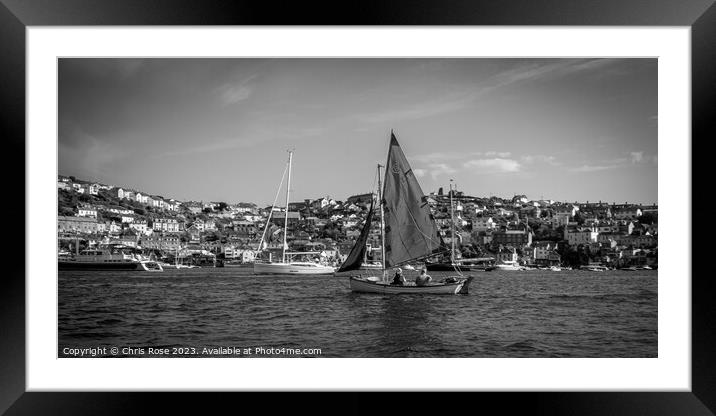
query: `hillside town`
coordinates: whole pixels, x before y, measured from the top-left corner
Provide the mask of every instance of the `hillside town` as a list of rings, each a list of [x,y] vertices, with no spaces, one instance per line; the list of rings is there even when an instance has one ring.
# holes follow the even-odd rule
[[[169,261],[188,258],[193,264],[214,266],[226,263],[253,263],[262,252],[276,254],[282,251],[285,231],[289,251],[314,254],[328,263],[338,264],[348,255],[360,233],[373,199],[373,193],[358,194],[339,200],[326,196],[288,203],[289,207],[262,207],[250,202],[183,201],[130,188],[108,185],[60,175],[58,179],[58,249],[61,255],[104,244],[121,244],[139,249]],[[442,188],[426,197],[446,245],[455,247],[455,259],[489,259],[497,263],[513,263],[529,266],[562,266],[577,267],[596,263],[609,267],[658,266],[658,206],[654,205],[606,202],[570,202],[545,199],[532,200],[523,195],[515,195],[510,198],[469,196],[458,190],[443,192]],[[380,221],[373,221],[367,245],[366,263],[381,261]]]

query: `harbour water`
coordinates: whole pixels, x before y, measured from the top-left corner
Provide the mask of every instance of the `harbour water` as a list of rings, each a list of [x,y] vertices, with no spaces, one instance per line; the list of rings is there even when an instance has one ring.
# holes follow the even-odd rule
[[[434,296],[420,295],[379,295],[351,293],[347,277],[321,276],[254,276],[250,267],[169,270],[159,273],[135,272],[60,272],[58,284],[58,357],[72,357],[68,352],[83,348],[120,347],[119,355],[100,350],[99,357],[156,356],[147,354],[148,348],[167,348],[171,357],[193,356],[198,357],[227,355],[199,353],[205,348],[268,349],[294,348],[302,354],[279,353],[278,357],[657,357],[657,271],[507,271],[475,272],[469,295]],[[450,273],[432,272],[432,277],[438,279]],[[121,348],[135,348],[123,354]]]

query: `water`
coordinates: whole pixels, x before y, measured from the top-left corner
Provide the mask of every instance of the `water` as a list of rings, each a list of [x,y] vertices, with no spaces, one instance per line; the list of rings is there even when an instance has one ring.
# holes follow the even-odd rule
[[[59,357],[67,357],[66,348],[119,347],[119,356],[150,356],[148,348],[169,348],[170,355],[195,351],[195,356],[241,356],[203,351],[204,347],[237,347],[239,351],[276,348],[274,356],[343,357],[657,357],[657,272],[521,271],[475,272],[469,295],[384,295],[351,293],[347,279],[328,276],[253,276],[251,267],[206,269],[166,270],[161,273],[123,272],[60,272],[58,300],[59,320]],[[321,349],[293,354],[277,349],[282,347],[300,349]],[[143,353],[136,350],[121,352],[124,347],[143,348]],[[433,272],[432,277],[439,279],[450,274]],[[100,356],[115,356],[106,350],[97,350]]]

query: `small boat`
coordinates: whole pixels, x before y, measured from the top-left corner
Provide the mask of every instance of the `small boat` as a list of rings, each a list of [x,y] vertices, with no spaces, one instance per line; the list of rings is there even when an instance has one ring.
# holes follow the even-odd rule
[[[514,261],[505,261],[503,262],[495,265],[495,270],[502,271],[516,271],[525,270],[525,268],[519,265]]]
[[[287,166],[288,177],[286,191],[286,202],[283,238],[282,257],[280,262],[267,261],[269,262],[258,261],[254,263],[253,268],[254,274],[291,274],[302,275],[333,274],[337,268],[332,266],[311,262],[287,261],[288,257],[292,254],[287,252],[288,245],[286,240],[288,227],[290,189],[291,181],[292,158],[293,152],[289,151]],[[263,247],[265,237],[269,222],[275,206],[275,200],[267,220],[259,247]],[[283,177],[278,189],[279,191],[283,182]],[[303,253],[293,253],[296,254],[305,254]]]
[[[607,267],[600,264],[590,264],[586,265],[582,265],[579,270],[584,270],[596,272],[603,272],[608,270],[608,268]]]
[[[361,264],[360,269],[366,270],[377,269],[382,269],[382,264],[379,262],[373,262],[367,263],[365,262]]]
[[[310,262],[279,262],[275,263],[254,263],[253,269],[255,274],[292,274],[305,275],[326,274],[330,274],[334,273],[335,269],[334,267]]]
[[[108,270],[119,271],[123,270],[130,271],[155,271],[160,272],[164,270],[160,263],[142,255],[140,251],[131,247],[118,244],[114,244],[94,249],[86,249],[81,251],[70,257],[65,257],[58,259],[58,270],[79,270],[102,271]]]
[[[382,270],[379,276],[367,276],[353,275],[349,276],[350,291],[362,293],[391,294],[427,294],[432,295],[467,294],[473,276],[451,276],[436,282],[421,286],[410,283],[395,286],[386,281],[386,268],[395,268],[436,256],[445,255],[449,249],[444,244],[419,184],[393,132],[391,132],[390,146],[385,171],[384,186],[381,191],[381,165],[378,165],[378,194],[377,199],[381,215]],[[366,250],[366,244],[374,214],[374,201],[372,201],[361,232],[349,255],[336,273],[359,269]]]
[[[561,267],[557,266],[550,266],[548,269],[548,270],[553,271],[561,271],[562,269]]]
[[[467,294],[470,282],[475,278],[469,275],[466,279],[454,282],[441,282],[424,286],[418,286],[410,284],[400,286],[396,285],[392,285],[384,282],[378,277],[362,277],[350,276],[350,282],[351,290],[355,292],[387,294],[429,294],[433,295],[456,294]]]

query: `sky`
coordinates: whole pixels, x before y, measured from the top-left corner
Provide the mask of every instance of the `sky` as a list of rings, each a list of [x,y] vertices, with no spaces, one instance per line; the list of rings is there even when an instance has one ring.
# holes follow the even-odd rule
[[[376,163],[385,163],[392,128],[425,193],[449,188],[451,178],[458,190],[477,197],[525,195],[534,200],[657,203],[657,59],[498,59],[476,58],[436,59],[337,58],[225,59],[133,59],[61,58],[59,64],[58,173],[180,200],[273,203],[290,151],[294,150],[291,184],[291,201],[328,196],[339,200],[375,189]]]

